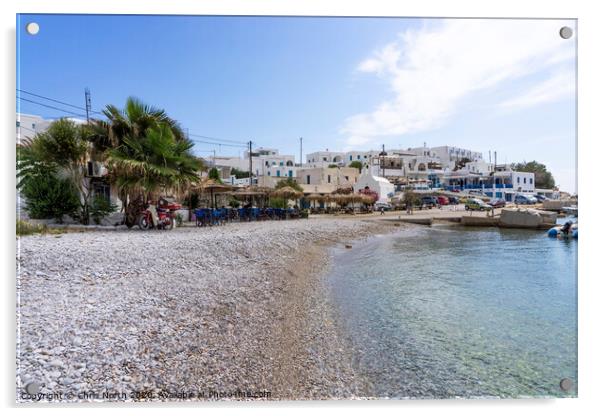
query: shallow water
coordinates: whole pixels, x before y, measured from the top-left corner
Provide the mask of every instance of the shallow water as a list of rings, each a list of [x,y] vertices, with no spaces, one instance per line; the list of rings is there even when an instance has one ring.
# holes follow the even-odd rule
[[[421,397],[490,396],[507,397],[530,396],[576,396],[576,387],[567,393],[559,389],[560,379],[567,377],[577,382],[577,312],[576,307],[577,241],[550,239],[544,231],[467,228],[455,226],[414,227],[399,234],[376,237],[349,250],[335,250],[333,270],[327,282],[342,319],[344,329],[351,342],[356,370],[366,379],[369,386],[366,395],[384,397]]]

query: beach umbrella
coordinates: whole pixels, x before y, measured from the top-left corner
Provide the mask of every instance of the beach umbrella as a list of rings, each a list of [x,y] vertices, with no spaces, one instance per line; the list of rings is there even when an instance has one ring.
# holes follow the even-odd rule
[[[292,199],[298,199],[302,197],[303,193],[289,186],[286,186],[281,188],[277,189],[270,194],[274,196],[283,198],[287,200]]]
[[[315,207],[315,201],[324,201],[325,199],[325,197],[324,196],[317,193],[312,193],[305,197],[308,201],[313,201],[314,203],[314,209]]]
[[[374,198],[368,195],[361,195],[361,201],[363,204],[370,205],[374,203]]]
[[[351,187],[342,187],[334,190],[331,194],[334,195],[347,195],[353,193],[353,188]]]
[[[215,194],[228,192],[232,190],[232,186],[221,183],[213,179],[206,179],[200,183],[199,188],[202,191],[209,191],[211,198],[211,203],[213,208],[216,208]]]

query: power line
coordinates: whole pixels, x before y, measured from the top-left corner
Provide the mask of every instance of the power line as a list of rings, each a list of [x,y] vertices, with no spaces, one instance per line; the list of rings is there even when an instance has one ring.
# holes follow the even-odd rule
[[[16,90],[22,93],[30,95],[36,97],[40,98],[57,103],[74,108],[85,111],[86,109],[83,107],[78,106],[48,97],[27,91],[17,88]],[[102,112],[91,110],[92,113],[103,114]]]
[[[191,141],[206,144],[210,144],[219,146],[223,146],[236,147],[246,148],[247,146],[240,144],[241,145],[234,144],[220,143],[205,141],[200,140],[196,139],[190,139]]]
[[[80,117],[85,118],[85,115],[73,112],[67,110],[52,106],[42,103],[31,100],[21,97],[17,96],[18,99],[24,101],[39,105],[45,107],[56,110],[61,111],[68,114],[74,115]]]
[[[247,142],[220,138],[197,134],[189,133],[186,135],[193,137],[207,140],[190,139],[191,141],[210,145],[247,148]],[[76,109],[84,111],[88,110],[90,113],[94,113],[104,115],[104,113],[72,104],[59,100],[24,90],[17,88],[15,89],[21,93],[26,94]],[[74,112],[40,102],[17,96],[18,99],[38,105],[80,117],[84,118],[88,117],[86,115]]]
[[[208,136],[201,135],[189,133],[189,137],[190,136],[207,139],[217,141],[234,143],[239,144],[245,144],[246,146],[246,142],[233,140],[228,139],[224,139]]]

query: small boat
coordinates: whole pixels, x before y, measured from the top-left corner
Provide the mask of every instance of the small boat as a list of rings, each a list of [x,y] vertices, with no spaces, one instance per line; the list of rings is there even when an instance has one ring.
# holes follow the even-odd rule
[[[558,225],[553,227],[549,229],[547,233],[549,237],[554,238],[573,238],[578,239],[578,223],[568,223],[564,225]]]

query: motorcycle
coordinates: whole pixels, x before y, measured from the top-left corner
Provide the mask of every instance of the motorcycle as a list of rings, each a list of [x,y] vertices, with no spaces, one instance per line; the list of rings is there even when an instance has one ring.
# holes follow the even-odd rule
[[[175,221],[176,211],[181,208],[181,205],[172,200],[165,198],[161,198],[156,206],[151,203],[148,204],[147,208],[140,213],[137,223],[140,229],[145,230],[153,228],[168,230],[173,229]]]

